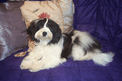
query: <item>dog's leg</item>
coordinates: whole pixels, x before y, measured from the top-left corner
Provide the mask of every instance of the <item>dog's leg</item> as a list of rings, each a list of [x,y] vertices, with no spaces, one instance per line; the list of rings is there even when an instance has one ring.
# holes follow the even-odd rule
[[[30,52],[28,56],[25,57],[21,63],[20,68],[23,69],[27,69],[31,68],[36,61],[42,58],[39,54],[36,53],[36,56],[34,51],[32,51],[32,52]]]
[[[84,54],[84,52],[80,46],[78,45],[73,45],[72,50],[71,56],[72,56],[74,61],[78,60],[82,61],[80,60],[85,60],[87,58]]]
[[[59,65],[60,64],[64,63],[65,61],[66,63],[66,59],[64,58],[59,60],[59,58],[57,59],[53,59],[49,58],[51,59],[47,58],[43,58],[40,60],[35,62],[33,66],[29,69],[31,73],[32,72],[36,72],[40,70],[46,69],[53,68]]]
[[[20,68],[23,69],[29,69],[33,64],[34,61],[36,61],[29,56],[28,56],[26,57],[25,57],[21,63]]]

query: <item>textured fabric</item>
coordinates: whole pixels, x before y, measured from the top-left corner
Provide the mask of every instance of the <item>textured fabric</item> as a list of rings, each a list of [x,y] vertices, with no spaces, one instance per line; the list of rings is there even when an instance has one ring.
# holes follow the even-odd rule
[[[6,2],[4,3],[0,3],[0,60],[2,60],[9,56],[13,53],[18,51],[19,50],[20,50],[25,47],[27,47],[27,36],[26,32],[24,32],[26,29],[26,27],[22,19],[20,18],[22,17],[21,14],[19,7],[24,3],[12,3]]]
[[[23,17],[24,21],[25,19],[26,25],[27,27],[31,25],[30,24],[33,20],[38,19],[39,19],[39,15],[43,13],[43,12],[48,14],[49,16],[50,14],[50,19],[54,20],[57,24],[58,23],[63,33],[64,30],[63,23],[64,25],[63,20],[63,15],[61,9],[60,4],[59,4],[55,1],[25,1],[23,5],[21,7],[21,9],[20,7]]]
[[[63,19],[64,27],[63,25],[64,29],[64,33],[70,33],[73,29],[73,4],[72,0],[54,0],[60,4],[63,15]],[[29,0],[32,1],[53,1],[51,0]]]
[[[57,3],[58,1],[60,5],[62,10],[63,15],[64,27],[64,33],[70,33],[73,29],[73,4],[72,0],[57,0]]]
[[[92,60],[86,61],[74,61],[71,59],[67,59],[69,60],[65,63],[55,68],[47,70],[43,70],[38,72],[32,73],[27,70],[21,70],[19,66],[24,57],[19,58],[15,58],[14,55],[14,54],[9,57],[6,59],[0,62],[0,81],[122,81],[122,46],[121,42],[122,34],[122,1],[120,0],[74,0],[75,7],[74,22],[74,28],[81,31],[86,31],[88,32],[100,41],[101,44],[104,52],[111,51],[115,53],[114,61],[107,66],[104,66],[106,67],[95,65]],[[28,49],[25,49],[22,51],[26,51]]]

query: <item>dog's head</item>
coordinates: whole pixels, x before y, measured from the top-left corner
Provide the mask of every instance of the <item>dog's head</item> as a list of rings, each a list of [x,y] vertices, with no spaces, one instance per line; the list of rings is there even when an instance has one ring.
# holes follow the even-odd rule
[[[42,20],[40,19],[39,19],[32,21],[28,29],[27,28],[27,33],[32,41],[41,42],[39,43],[53,44],[58,43],[58,42],[60,39],[62,35],[61,33],[61,29],[60,29],[58,24],[54,22],[54,21],[47,18],[46,18]]]

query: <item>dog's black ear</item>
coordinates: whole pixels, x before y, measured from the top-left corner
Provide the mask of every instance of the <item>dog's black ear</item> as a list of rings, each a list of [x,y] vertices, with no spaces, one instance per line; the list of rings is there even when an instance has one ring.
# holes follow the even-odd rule
[[[61,30],[58,25],[57,28],[53,33],[53,39],[50,41],[53,43],[58,43],[61,37],[62,37]]]
[[[61,37],[62,37],[62,33],[60,28],[58,24],[51,20],[49,20],[47,24],[47,25],[51,31],[53,35],[53,37],[52,39],[48,44],[54,43],[52,44],[58,43]]]
[[[32,41],[39,41],[34,37],[37,30],[36,28],[35,21],[32,21],[30,24],[30,25],[27,30],[27,35],[28,33],[29,37]]]

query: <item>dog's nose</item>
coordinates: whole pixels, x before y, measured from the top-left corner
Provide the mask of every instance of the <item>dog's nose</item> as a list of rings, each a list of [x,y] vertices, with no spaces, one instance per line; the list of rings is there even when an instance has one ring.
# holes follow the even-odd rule
[[[47,34],[47,32],[43,32],[43,33],[44,38]]]

